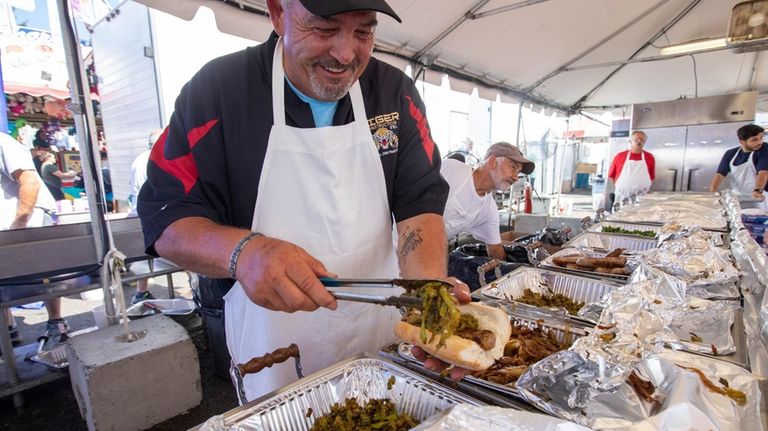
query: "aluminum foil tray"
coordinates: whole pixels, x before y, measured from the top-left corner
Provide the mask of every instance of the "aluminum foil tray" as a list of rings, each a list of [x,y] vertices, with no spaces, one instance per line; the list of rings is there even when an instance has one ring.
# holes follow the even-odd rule
[[[663,226],[659,224],[646,224],[631,222],[627,222],[615,220],[604,220],[593,225],[588,228],[588,232],[602,232],[604,227],[608,227],[621,228],[627,230],[649,231],[657,233],[661,230]],[[716,246],[724,246],[726,243],[726,234],[721,232],[709,232],[710,236],[713,240]],[[611,233],[611,234],[615,235],[617,234]]]
[[[512,324],[523,325],[532,328],[539,324],[544,328],[555,332],[555,336],[559,342],[563,341],[566,335],[566,330],[571,333],[574,341],[579,338],[585,336],[588,332],[587,328],[578,324],[574,324],[568,320],[554,316],[538,316],[534,313],[522,313],[517,311],[513,311],[511,307],[505,306],[497,303],[509,313]],[[496,391],[500,393],[522,399],[514,384],[504,385],[492,382],[475,377],[471,375],[467,375],[463,380],[469,383]],[[404,359],[420,367],[423,366],[421,362],[417,360],[411,352],[413,346],[409,343],[405,342],[401,342],[398,346],[398,354]]]
[[[554,264],[553,259],[557,257],[563,257],[580,254],[589,257],[603,258],[607,253],[606,251],[590,249],[591,248],[565,248],[544,259],[540,264],[541,267],[554,269],[568,273],[585,275],[609,280],[619,280],[623,285],[630,276],[624,275],[612,274],[566,268]]]
[[[196,306],[193,300],[180,298],[178,299],[157,299],[145,300],[133,305],[126,310],[128,317],[132,319],[154,315],[158,312],[171,316],[183,316],[193,314],[196,310]]]
[[[328,413],[332,404],[343,401],[348,398],[354,398],[360,403],[366,403],[369,399],[388,398],[394,402],[399,412],[406,412],[421,421],[456,404],[484,405],[483,403],[448,387],[438,384],[419,374],[381,358],[358,357],[344,361],[306,377],[294,383],[224,414],[223,421],[225,426],[246,430],[308,430],[316,418]],[[388,382],[392,375],[395,379],[391,390],[387,390]],[[313,414],[307,417],[310,407]]]
[[[682,202],[678,204],[670,203],[660,203],[624,208],[618,212],[608,216],[606,220],[639,223],[657,224],[661,225],[670,222],[677,222],[689,225],[697,225],[706,230],[722,232],[727,232],[727,220],[720,209]]]
[[[547,294],[552,293],[561,294],[577,302],[591,303],[598,302],[607,293],[620,284],[614,281],[600,280],[562,272],[548,270],[540,268],[521,267],[492,283],[476,291],[473,296],[479,299],[492,299],[513,302],[518,306],[540,308],[517,302],[516,299],[523,296],[525,289],[529,289],[537,293]],[[580,319],[584,318],[577,316],[572,316]],[[555,312],[565,309],[560,309]]]
[[[645,251],[656,247],[657,243],[656,239],[630,235],[593,232],[583,232],[572,239],[563,245],[564,248],[580,248],[584,247],[589,248],[610,251],[619,248],[632,251]]]
[[[68,367],[68,356],[66,350],[66,344],[62,343],[59,343],[51,349],[43,352],[37,353],[31,356],[30,360],[44,365],[50,368],[61,370]]]
[[[749,369],[749,361],[743,317],[743,310],[739,308],[737,301],[716,301],[718,309],[731,308],[722,313],[722,319],[714,321],[698,318],[694,312],[688,320],[682,315],[677,317],[672,323],[670,327],[675,334],[680,337],[683,350],[692,353],[715,358]],[[705,344],[689,342],[690,333],[694,333],[702,338]],[[718,352],[716,353],[711,349],[710,345],[715,345]],[[688,300],[701,300],[692,297]]]

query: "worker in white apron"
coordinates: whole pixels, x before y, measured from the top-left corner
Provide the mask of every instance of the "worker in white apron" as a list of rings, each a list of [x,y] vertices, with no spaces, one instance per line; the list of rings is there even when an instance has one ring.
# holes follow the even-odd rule
[[[392,232],[392,222],[382,165],[368,125],[359,82],[355,82],[349,92],[353,106],[354,122],[346,125],[317,128],[296,128],[285,125],[283,45],[281,38],[274,53],[272,81],[274,124],[271,129],[254,211],[252,231],[299,245],[324,264],[329,271],[345,278],[396,278],[399,272]],[[242,363],[293,343],[298,345],[305,374],[312,373],[361,352],[373,352],[394,339],[393,328],[400,317],[397,309],[340,301],[336,312],[321,308],[312,312],[275,312],[255,304],[246,295],[239,282],[225,296],[225,322],[228,347],[234,363]],[[245,396],[251,400],[297,380],[294,364],[290,360],[244,378]],[[400,294],[388,288],[387,294]],[[329,220],[324,214],[334,214]]]
[[[641,160],[630,160],[632,152],[628,150],[624,164],[615,184],[615,191],[616,197],[615,202],[621,203],[624,198],[628,198],[634,195],[642,194],[646,193],[650,190],[652,182],[645,158],[645,151],[641,153]]]
[[[751,196],[756,188],[756,178],[757,172],[753,160],[755,152],[750,152],[750,156],[746,162],[739,165],[734,164],[740,152],[737,150],[730,164],[731,185],[733,190],[744,196]],[[768,195],[763,191],[763,200],[757,204],[757,208],[764,210],[768,210]]]

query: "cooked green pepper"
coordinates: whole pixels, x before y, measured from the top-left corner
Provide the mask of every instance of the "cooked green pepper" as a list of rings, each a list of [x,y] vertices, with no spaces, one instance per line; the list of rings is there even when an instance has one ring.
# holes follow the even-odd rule
[[[450,293],[444,284],[435,282],[426,284],[415,291],[416,296],[422,299],[423,306],[421,311],[410,309],[403,320],[409,323],[420,326],[420,338],[423,343],[431,343],[435,337],[439,335],[438,348],[445,346],[445,341],[461,327],[477,329],[477,321],[471,316],[462,314],[458,308],[458,302]],[[427,331],[432,332],[432,338],[428,337]]]
[[[407,430],[417,426],[419,422],[406,413],[398,414],[393,403],[388,399],[371,399],[363,408],[353,399],[346,399],[344,404],[336,403],[332,405],[330,413],[322,416],[315,421],[310,431],[352,431],[356,430],[367,431],[375,430],[392,431]]]
[[[619,227],[603,226],[602,228],[602,232],[607,233],[616,233],[654,238],[657,236],[656,232],[651,231],[631,230],[627,230]]]

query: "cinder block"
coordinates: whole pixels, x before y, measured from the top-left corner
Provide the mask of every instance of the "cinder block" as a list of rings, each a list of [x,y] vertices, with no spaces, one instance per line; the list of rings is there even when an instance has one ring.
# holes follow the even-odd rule
[[[116,431],[143,430],[184,412],[198,405],[202,398],[200,371],[196,348],[184,329],[165,315],[157,315],[129,322],[131,331],[147,331],[146,336],[138,341],[127,343],[117,339],[123,332],[122,326],[118,325],[74,337],[69,342],[67,348],[71,381],[81,414],[86,420],[89,430]]]

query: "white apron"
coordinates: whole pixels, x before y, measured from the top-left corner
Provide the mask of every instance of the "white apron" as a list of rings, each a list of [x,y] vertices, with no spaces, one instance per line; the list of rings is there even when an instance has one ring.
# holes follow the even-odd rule
[[[731,183],[731,188],[744,196],[752,196],[752,192],[757,187],[755,182],[757,173],[753,160],[754,152],[751,152],[747,161],[741,165],[735,166],[734,163],[740,152],[738,149],[730,163]],[[763,201],[757,204],[757,208],[764,210],[768,210],[768,195],[763,191]]]
[[[274,53],[272,87],[274,120],[260,179],[251,230],[297,244],[323,263],[332,272],[344,278],[394,278],[399,274],[392,234],[392,222],[382,165],[368,126],[359,83],[355,82],[350,91],[355,121],[349,125],[305,129],[286,126],[284,106],[284,72],[282,60],[283,45],[280,39]],[[396,308],[339,301],[336,312],[322,308],[313,312],[284,313],[271,311],[251,302],[237,282],[225,297],[225,324],[228,349],[235,363],[242,363],[295,342],[299,346],[304,374],[310,374],[360,352],[373,352],[395,339],[393,329],[400,316]],[[252,400],[298,379],[292,360],[244,377],[246,399]],[[400,294],[392,289],[365,289],[370,293]]]
[[[621,202],[623,198],[635,195],[647,193],[650,189],[652,183],[646,162],[644,152],[643,152],[640,161],[630,160],[631,151],[628,151],[626,158],[621,171],[617,179],[615,186],[616,202]]]

